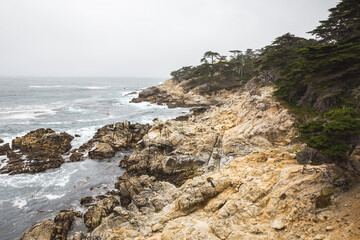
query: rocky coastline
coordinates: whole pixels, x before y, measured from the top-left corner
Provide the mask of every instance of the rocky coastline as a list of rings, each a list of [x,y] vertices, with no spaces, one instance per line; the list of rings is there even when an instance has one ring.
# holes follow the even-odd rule
[[[37,172],[56,167],[67,161],[80,161],[88,157],[94,159],[106,159],[114,156],[116,152],[133,149],[132,153],[120,161],[120,166],[127,172],[116,180],[114,191],[97,199],[83,198],[81,202],[88,210],[83,214],[68,209],[58,213],[54,220],[50,219],[33,226],[21,239],[69,239],[73,240],[130,239],[174,240],[179,239],[355,239],[360,236],[359,226],[360,218],[360,187],[348,185],[357,177],[345,174],[343,169],[333,164],[323,164],[316,166],[308,166],[297,163],[297,152],[305,147],[297,141],[296,120],[289,111],[273,98],[273,87],[253,84],[238,89],[224,90],[212,95],[199,94],[195,89],[187,90],[184,83],[170,79],[162,85],[143,90],[133,102],[147,101],[152,103],[165,104],[169,107],[195,107],[191,114],[175,119],[164,121],[155,120],[152,126],[125,122],[107,125],[99,129],[92,139],[77,149],[71,150],[70,142],[73,137],[65,133],[56,133],[49,129],[39,129],[13,141],[12,147],[5,145],[0,146],[0,154],[7,153],[9,164],[4,168],[0,169],[1,173],[16,174],[26,172]],[[89,232],[70,233],[73,220],[82,218]],[[35,167],[22,157],[42,160]],[[352,158],[357,158],[360,153],[354,151]],[[38,144],[30,147],[29,142]],[[55,162],[50,165],[43,162]]]

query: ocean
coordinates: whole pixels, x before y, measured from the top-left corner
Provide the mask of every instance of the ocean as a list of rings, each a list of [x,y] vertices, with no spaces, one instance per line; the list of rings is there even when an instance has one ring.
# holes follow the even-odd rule
[[[107,124],[128,120],[133,123],[151,123],[154,118],[163,120],[186,114],[190,111],[182,108],[168,109],[166,106],[146,103],[132,103],[128,102],[137,95],[131,94],[147,87],[159,84],[166,79],[153,78],[18,78],[0,77],[0,138],[7,142],[18,136],[22,136],[31,131],[40,128],[51,128],[58,132],[66,132],[72,135],[77,134],[81,136],[71,141],[74,149],[91,139],[97,129]],[[114,188],[115,179],[126,171],[118,167],[120,159],[131,152],[120,152],[115,157],[105,160],[92,160],[88,159],[82,162],[66,163],[57,169],[52,169],[42,173],[32,174],[8,175],[4,174],[0,175],[0,240],[19,239],[24,232],[37,222],[53,217],[61,210],[71,208],[82,211],[86,210],[79,205],[80,197],[100,195]],[[86,230],[80,222],[76,222],[74,230]],[[1,160],[6,157],[0,155],[0,168],[2,167]]]

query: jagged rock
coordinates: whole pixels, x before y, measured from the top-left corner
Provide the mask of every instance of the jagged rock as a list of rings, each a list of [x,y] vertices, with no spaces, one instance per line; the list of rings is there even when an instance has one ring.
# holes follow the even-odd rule
[[[0,148],[0,155],[7,155],[7,151],[8,152],[11,150],[9,144],[3,144],[5,145],[1,145]]]
[[[119,202],[114,197],[110,197],[104,199],[96,206],[91,207],[85,214],[84,217],[84,223],[87,228],[91,231],[97,227],[101,223],[102,219],[109,215],[113,210],[115,206],[119,205]]]
[[[4,140],[0,138],[0,144],[4,142]]]
[[[85,233],[81,232],[76,232],[74,235],[74,236],[69,237],[68,240],[88,240],[88,238],[87,238]]]
[[[66,240],[68,231],[71,229],[71,226],[77,214],[72,210],[64,210],[59,212],[54,219],[55,227],[53,235],[52,240]]]
[[[95,200],[93,197],[89,196],[87,197],[85,197],[81,198],[80,203],[82,205],[88,205],[94,202]]]
[[[86,158],[84,158],[84,154],[79,152],[76,152],[70,155],[70,161],[73,162],[77,162],[82,161]]]
[[[166,104],[169,108],[182,107],[192,107],[210,105],[214,105],[219,102],[214,98],[200,94],[200,88],[187,91],[185,86],[187,81],[179,82],[173,79],[169,79],[159,86],[155,87],[151,87],[144,90],[140,92],[138,97],[131,100],[131,102],[135,102],[135,103],[147,101],[148,102],[160,104]]]
[[[121,167],[125,168],[128,173],[140,175],[151,175],[162,181],[168,181],[179,186],[187,179],[200,174],[203,169],[216,169],[227,164],[236,157],[246,155],[257,149],[281,145],[287,145],[295,135],[293,116],[278,103],[271,100],[272,88],[266,87],[259,90],[257,95],[246,93],[228,96],[229,100],[224,102],[221,106],[199,109],[198,115],[190,116],[188,120],[180,122],[172,120],[164,122],[156,121],[151,129],[138,144],[133,154],[128,158],[121,161]]]
[[[160,92],[160,90],[156,87],[152,87],[148,88],[144,90],[142,90],[139,94],[139,98],[146,98],[150,96],[152,96]]]
[[[76,137],[82,137],[78,134],[73,135]]]
[[[53,233],[55,229],[55,225],[53,221],[51,220],[47,220],[43,222],[35,225],[26,233],[24,235],[21,239],[22,240],[52,240]]]
[[[144,135],[148,132],[151,127],[149,124],[138,124],[140,123],[132,124],[127,121],[107,125],[99,129],[91,140],[84,144],[78,149],[75,151],[82,152],[89,151],[89,157],[93,159],[103,159],[113,157],[117,151],[123,151],[135,148],[137,142],[141,140]],[[81,154],[74,152],[71,157],[75,159]]]
[[[31,132],[22,137],[18,137],[12,141],[12,149],[7,151],[7,155],[9,159],[8,164],[0,170],[1,173],[17,174],[22,173],[32,173],[41,172],[47,169],[59,167],[64,161],[62,155],[71,149],[71,142],[74,137],[66,133],[55,133],[54,130],[41,128]]]
[[[92,159],[103,159],[112,157],[115,155],[115,151],[113,149],[110,144],[106,143],[104,143],[100,142],[96,144],[96,148],[93,150],[89,152],[89,157]]]
[[[139,177],[135,176],[132,177],[125,173],[125,174],[119,177],[117,182],[115,184],[115,188],[119,189],[120,195],[120,201],[122,206],[128,206],[131,202],[134,196],[140,193],[144,188],[148,187],[153,183],[155,179],[154,177],[150,177],[146,175],[143,175]]]

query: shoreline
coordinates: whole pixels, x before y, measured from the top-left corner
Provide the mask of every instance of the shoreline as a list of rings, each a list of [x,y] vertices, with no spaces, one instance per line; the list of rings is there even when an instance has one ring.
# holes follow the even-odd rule
[[[297,163],[295,153],[304,147],[294,141],[296,134],[294,118],[288,111],[272,98],[273,87],[262,87],[255,90],[224,91],[216,96],[217,103],[201,110],[183,118],[163,121],[155,121],[147,133],[137,142],[134,152],[120,161],[120,165],[127,172],[119,177],[115,185],[120,202],[112,197],[102,199],[97,205],[91,206],[85,214],[85,220],[89,233],[71,231],[74,236],[67,238],[72,240],[113,239],[181,239],[184,234],[199,237],[206,236],[210,239],[250,239],[256,236],[273,239],[294,236],[294,232],[300,237],[341,233],[335,225],[337,213],[343,216],[355,209],[329,207],[333,217],[325,221],[321,220],[316,224],[308,225],[307,222],[315,217],[328,216],[316,213],[317,206],[311,196],[326,197],[331,196],[335,201],[352,202],[351,194],[326,193],[324,189],[330,189],[332,185],[327,177],[341,175],[342,170],[333,165],[314,166],[304,174],[303,166]],[[61,213],[64,217],[56,217],[54,223],[48,220],[32,227],[21,239],[30,239],[35,235],[48,232],[49,239],[60,239],[66,235],[71,228],[71,224],[76,218],[76,212]],[[239,217],[247,221],[243,224],[237,223]],[[333,230],[326,230],[324,226],[332,226]],[[186,227],[190,222],[193,228]],[[347,218],[353,223],[352,216]],[[55,221],[60,218],[67,221]],[[357,187],[350,192],[358,191]],[[297,205],[302,202],[307,204]]]

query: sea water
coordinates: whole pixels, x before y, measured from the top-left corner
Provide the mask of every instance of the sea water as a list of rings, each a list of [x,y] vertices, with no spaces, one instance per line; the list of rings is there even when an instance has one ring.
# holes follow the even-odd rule
[[[128,120],[133,123],[151,123],[154,118],[163,119],[173,118],[180,115],[188,113],[187,109],[169,109],[165,106],[146,103],[130,103],[131,99],[137,95],[128,94],[158,84],[165,79],[155,78],[12,78],[0,77],[0,138],[10,143],[13,138],[24,135],[30,131],[40,128],[51,128],[58,132],[66,132],[72,135],[81,135],[72,141],[73,148],[79,147],[93,136],[97,129],[107,124]],[[117,177],[124,173],[124,170],[118,167],[120,159],[130,152],[123,152],[108,160],[92,160],[88,159],[82,162],[66,163],[57,169],[52,169],[36,174],[0,175],[0,240],[17,239],[35,223],[55,216],[58,211],[70,208],[85,211],[79,204],[80,197],[100,195],[113,188]],[[0,155],[0,162],[5,157]]]

